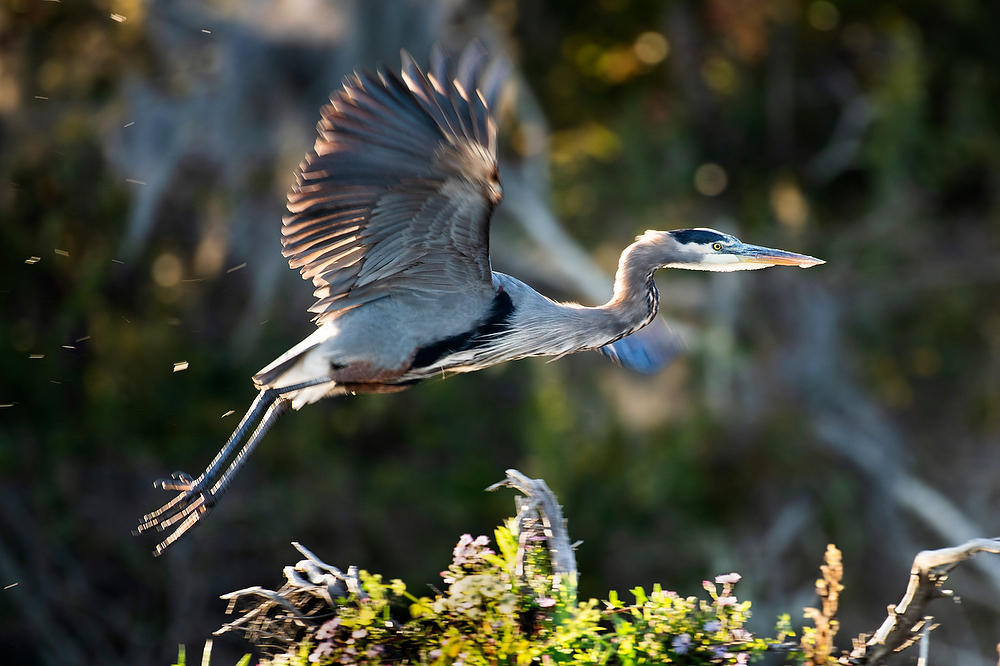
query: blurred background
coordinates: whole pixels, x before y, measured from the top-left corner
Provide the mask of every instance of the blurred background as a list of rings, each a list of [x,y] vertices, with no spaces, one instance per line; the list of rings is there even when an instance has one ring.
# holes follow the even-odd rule
[[[413,591],[436,583],[460,533],[485,534],[513,510],[510,494],[483,494],[510,466],[546,480],[564,503],[586,596],[658,581],[687,595],[716,573],[742,572],[741,595],[754,601],[756,630],[768,632],[780,611],[800,619],[828,541],[844,551],[841,642],[877,626],[901,595],[914,553],[1000,532],[1000,143],[998,3],[795,0],[546,0],[351,0],[83,1],[1,0],[0,9],[0,648],[6,663],[168,664],[182,642],[194,651],[226,618],[219,594],[251,585],[277,586],[298,539],[326,560],[405,578]],[[328,401],[279,421],[212,516],[160,559],[151,557],[154,540],[129,536],[140,516],[169,498],[149,483],[176,469],[199,473],[255,396],[248,377],[310,331],[311,288],[279,256],[279,222],[293,169],[311,146],[319,107],[347,71],[381,61],[396,68],[400,46],[424,62],[435,40],[456,49],[475,36],[513,67],[500,124],[506,198],[494,221],[494,264],[554,297],[594,304],[606,298],[619,251],[644,229],[713,226],[752,242],[820,256],[829,263],[816,269],[716,275],[663,271],[657,276],[663,313],[686,347],[668,369],[650,378],[628,372],[589,352],[553,362],[523,361],[394,394]],[[931,657],[940,664],[993,664],[1000,635],[1000,566],[983,560],[952,575],[962,604],[938,602]],[[217,640],[213,664],[233,663],[246,644]]]

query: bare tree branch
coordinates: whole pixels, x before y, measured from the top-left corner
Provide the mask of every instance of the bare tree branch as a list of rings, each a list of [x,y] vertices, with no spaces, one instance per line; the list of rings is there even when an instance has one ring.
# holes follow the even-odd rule
[[[931,618],[925,616],[925,606],[934,599],[951,596],[951,591],[941,589],[950,570],[960,562],[979,552],[1000,554],[1000,539],[971,539],[960,546],[919,552],[914,559],[907,589],[899,603],[888,607],[888,616],[876,632],[863,644],[856,646],[850,655],[859,664],[882,665],[891,654],[912,644],[932,629]],[[920,654],[926,650],[926,637]]]

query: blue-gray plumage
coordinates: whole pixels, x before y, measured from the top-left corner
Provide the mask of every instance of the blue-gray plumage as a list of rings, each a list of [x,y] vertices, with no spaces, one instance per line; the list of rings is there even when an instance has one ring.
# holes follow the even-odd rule
[[[490,64],[482,48],[473,44],[454,62],[435,49],[426,74],[404,51],[401,75],[382,69],[351,75],[321,111],[316,144],[299,168],[282,227],[282,251],[291,266],[314,284],[316,331],[252,377],[260,393],[227,443],[197,480],[179,472],[155,485],[179,493],[172,501],[145,517],[137,531],[174,529],[156,549],[157,555],[193,526],[220,499],[237,470],[281,413],[332,396],[350,393],[400,391],[428,377],[468,372],[528,356],[560,356],[584,350],[600,350],[611,359],[647,373],[662,364],[662,351],[631,335],[654,320],[659,302],[653,275],[660,268],[724,271],[749,270],[778,265],[809,267],[823,262],[812,257],[744,244],[733,236],[708,229],[645,232],[622,252],[610,301],[595,308],[553,301],[512,276],[492,271],[489,256],[489,226],[492,213],[502,196],[496,161],[496,128],[491,114],[503,83],[504,68]]]

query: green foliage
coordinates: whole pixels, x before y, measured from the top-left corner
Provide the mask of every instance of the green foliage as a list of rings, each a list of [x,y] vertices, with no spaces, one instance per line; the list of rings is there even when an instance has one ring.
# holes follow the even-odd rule
[[[212,645],[212,641],[206,641],[202,655],[201,666],[209,666],[211,657]],[[183,644],[178,646],[178,654],[176,662],[171,666],[187,666],[186,648]],[[234,666],[249,666],[251,661],[252,655],[248,653],[243,656]]]
[[[640,586],[630,590],[633,601],[628,603],[612,590],[605,601],[576,599],[576,581],[559,581],[551,572],[544,544],[527,545],[522,556],[518,551],[518,540],[513,521],[495,530],[496,551],[490,548],[488,538],[463,535],[454,550],[452,562],[441,575],[448,587],[432,596],[414,596],[400,579],[385,581],[381,575],[361,571],[362,594],[336,600],[331,617],[272,663],[297,665],[354,663],[455,664],[636,664],[657,663],[696,664],[744,664],[792,635],[787,615],[779,620],[776,639],[755,637],[744,627],[750,616],[750,602],[737,600],[733,589],[741,576],[731,573],[703,583],[707,596],[681,596],[657,584],[648,592]]]

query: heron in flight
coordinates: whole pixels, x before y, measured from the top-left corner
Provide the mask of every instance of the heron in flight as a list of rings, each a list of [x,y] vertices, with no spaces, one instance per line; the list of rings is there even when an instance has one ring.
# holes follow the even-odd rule
[[[490,269],[489,221],[502,196],[496,156],[496,128],[492,114],[502,84],[503,70],[489,66],[485,50],[477,44],[466,48],[456,61],[435,48],[426,72],[404,50],[400,75],[382,68],[352,74],[322,109],[315,146],[299,167],[281,229],[282,254],[315,288],[315,331],[253,376],[258,395],[230,438],[198,478],[179,472],[153,485],[179,494],[146,517],[136,531],[173,530],[154,550],[159,555],[199,521],[217,503],[248,456],[281,414],[338,394],[399,392],[429,377],[476,371],[496,364],[532,356],[560,356],[584,350],[597,350],[627,366],[640,363],[628,337],[654,320],[659,298],[652,276],[660,268],[729,272],[780,266],[810,267],[824,262],[814,257],[747,244],[731,235],[706,228],[643,232],[621,255],[610,301],[593,308],[551,300],[516,278]]]

